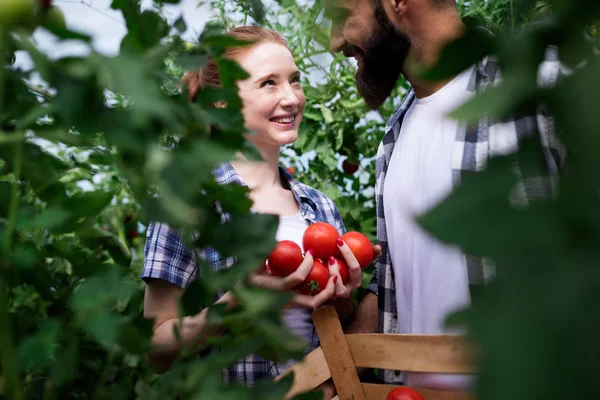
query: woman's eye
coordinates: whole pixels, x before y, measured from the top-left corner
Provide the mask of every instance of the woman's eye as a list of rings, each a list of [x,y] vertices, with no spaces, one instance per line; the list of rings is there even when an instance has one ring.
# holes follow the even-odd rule
[[[292,83],[300,83],[301,79],[300,80],[300,76],[295,76],[297,77],[293,77],[291,80]]]
[[[261,85],[261,87],[270,86],[274,86],[275,84],[276,83],[272,80],[268,80],[264,81]]]

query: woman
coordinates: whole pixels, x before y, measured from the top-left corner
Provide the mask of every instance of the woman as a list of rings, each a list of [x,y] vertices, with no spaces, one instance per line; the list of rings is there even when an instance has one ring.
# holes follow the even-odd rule
[[[240,40],[253,42],[252,45],[229,49],[224,55],[236,61],[250,74],[248,78],[238,83],[246,127],[253,133],[247,137],[260,151],[264,161],[252,163],[242,159],[219,165],[215,171],[216,180],[221,184],[235,183],[249,186],[254,211],[277,215],[281,218],[275,240],[294,240],[302,249],[302,236],[307,226],[320,220],[335,226],[341,235],[346,230],[335,204],[322,193],[298,182],[279,164],[280,147],[296,141],[305,106],[305,98],[300,82],[300,75],[291,52],[285,41],[278,33],[259,27],[250,26],[233,29],[228,35]],[[158,349],[149,356],[149,361],[157,371],[167,370],[180,349],[173,332],[173,326],[178,323],[177,299],[196,275],[196,259],[193,252],[185,247],[178,232],[164,224],[151,223],[148,230],[142,278],[147,282],[144,306],[144,316],[155,319],[152,343]],[[318,341],[310,316],[310,310],[334,298],[341,316],[347,316],[351,309],[349,294],[361,284],[361,269],[348,247],[339,240],[338,245],[348,265],[350,276],[348,284],[344,286],[340,278],[335,259],[329,260],[330,279],[325,289],[314,297],[294,293],[292,308],[283,309],[283,320],[290,330],[310,344],[309,351],[318,346]],[[250,385],[260,379],[271,379],[290,367],[292,362],[277,364],[255,355],[251,355],[223,372],[224,383],[238,382]],[[250,280],[251,284],[273,290],[291,290],[305,279],[312,266],[313,257],[308,251],[300,268],[293,275],[283,278],[261,274],[254,275]],[[215,63],[211,61],[199,71],[187,73],[184,79],[192,102],[198,91],[205,86],[219,86],[219,74]],[[215,332],[205,332],[207,309],[197,315],[183,318],[181,332],[184,344],[196,344]],[[212,263],[216,269],[224,261],[200,249],[199,255]],[[218,299],[217,303],[235,304],[234,296],[229,292]]]

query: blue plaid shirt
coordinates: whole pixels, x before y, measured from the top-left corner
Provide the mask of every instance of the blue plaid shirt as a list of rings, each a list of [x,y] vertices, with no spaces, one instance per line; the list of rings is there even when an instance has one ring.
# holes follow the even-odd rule
[[[152,278],[165,280],[184,289],[196,278],[198,268],[196,255],[201,258],[211,263],[215,270],[232,267],[236,262],[235,258],[222,259],[218,253],[211,249],[197,249],[195,253],[183,243],[181,230],[172,228],[161,222],[151,222],[148,227],[145,248],[144,267],[141,274],[142,279]],[[319,191],[295,180],[284,168],[280,167],[280,173],[289,185],[299,206],[302,217],[311,223],[322,221],[333,225],[341,235],[345,232],[345,227],[338,210],[332,200]],[[251,354],[230,367],[222,371],[223,384],[234,383],[241,383],[250,387],[259,379],[271,379],[280,374],[276,363],[254,354]],[[217,166],[214,172],[217,183],[222,184],[236,183],[241,185],[247,186],[229,163],[225,163]],[[311,341],[307,353],[319,346],[319,341],[314,326]],[[226,214],[222,220],[227,220]]]

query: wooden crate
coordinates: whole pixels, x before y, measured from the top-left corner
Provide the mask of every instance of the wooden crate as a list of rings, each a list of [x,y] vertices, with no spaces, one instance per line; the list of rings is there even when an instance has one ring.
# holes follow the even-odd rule
[[[453,335],[350,334],[344,334],[335,309],[329,305],[314,312],[312,316],[320,341],[321,345],[288,371],[275,379],[277,380],[294,371],[295,375],[293,384],[286,398],[313,390],[331,378],[339,395],[334,399],[345,400],[384,400],[389,392],[397,386],[392,385],[361,383],[355,367],[374,368],[417,372],[466,374],[474,372],[471,352],[462,337]],[[471,393],[430,390],[422,388],[413,388],[422,394],[426,400],[475,400]]]

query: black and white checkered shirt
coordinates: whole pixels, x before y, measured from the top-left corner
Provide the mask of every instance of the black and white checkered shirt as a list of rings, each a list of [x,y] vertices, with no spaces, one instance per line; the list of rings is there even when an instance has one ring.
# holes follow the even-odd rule
[[[477,124],[460,124],[454,143],[452,173],[455,188],[466,174],[484,170],[490,158],[515,152],[523,140],[539,132],[542,149],[546,163],[547,176],[519,183],[520,197],[524,202],[538,195],[553,194],[556,189],[556,179],[564,158],[564,151],[556,139],[554,119],[540,108],[536,115],[527,115],[501,121],[495,121],[488,117],[482,117]],[[376,164],[376,206],[378,233],[378,242],[382,247],[382,254],[376,264],[369,290],[378,295],[379,313],[379,333],[397,333],[397,312],[394,273],[388,245],[383,197],[385,180],[395,172],[388,170],[389,162],[400,133],[404,117],[415,100],[415,93],[411,88],[404,100],[386,126],[386,131],[378,150]],[[495,59],[488,56],[476,65],[471,76],[467,90],[478,93],[499,84],[501,79],[499,67]],[[470,285],[480,285],[488,282],[494,277],[494,267],[492,262],[483,258],[465,255]],[[566,73],[559,62],[555,49],[551,49],[540,67],[538,83],[541,87],[552,87]],[[391,371],[383,371],[382,378],[389,383],[401,381],[400,375]]]

